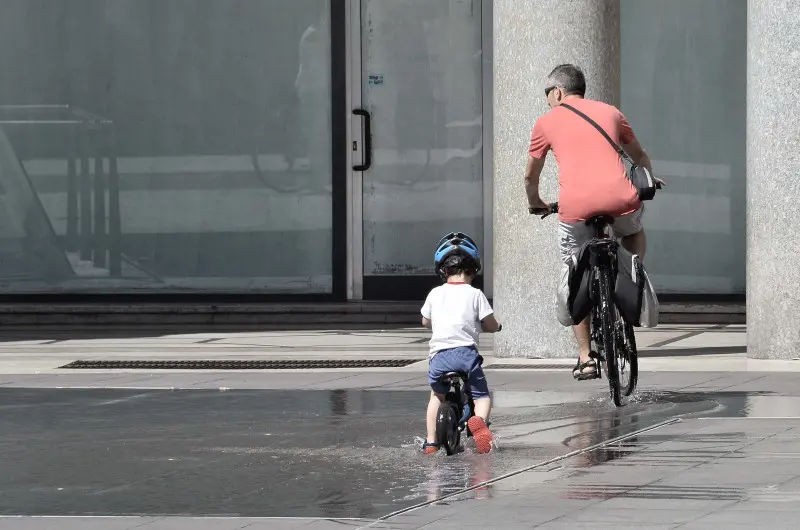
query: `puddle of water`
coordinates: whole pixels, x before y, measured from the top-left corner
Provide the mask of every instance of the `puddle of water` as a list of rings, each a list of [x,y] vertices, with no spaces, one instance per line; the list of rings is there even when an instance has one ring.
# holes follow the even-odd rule
[[[469,439],[462,453],[447,458],[442,452],[430,457],[420,453],[427,399],[426,392],[345,390],[323,391],[168,391],[0,389],[0,429],[4,433],[0,447],[5,472],[0,476],[0,514],[57,515],[185,514],[200,515],[339,517],[377,517],[406,506],[471,487],[506,473],[614,438],[676,416],[745,417],[751,415],[793,415],[800,411],[800,399],[734,392],[703,393],[651,391],[644,388],[623,409],[612,406],[605,391],[594,395],[577,392],[496,392],[492,421],[499,449],[488,455],[477,455]],[[639,439],[633,438],[564,461],[565,472],[629,458],[641,448]],[[503,489],[490,486],[471,492],[470,497],[485,498]],[[517,479],[520,483],[546,480],[548,470]]]
[[[793,396],[761,395],[750,394],[745,396],[743,411],[745,417],[780,417],[795,418],[800,417],[800,397]]]
[[[561,405],[569,403],[583,403],[591,401],[597,398],[592,393],[586,392],[571,392],[567,391],[563,392],[545,391],[495,391],[493,394],[493,406],[497,408],[509,409],[516,408],[523,408],[540,407],[550,405]]]

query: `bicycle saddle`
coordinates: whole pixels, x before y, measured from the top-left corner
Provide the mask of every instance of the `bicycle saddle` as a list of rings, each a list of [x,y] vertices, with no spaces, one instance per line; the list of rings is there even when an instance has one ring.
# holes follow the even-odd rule
[[[467,378],[468,374],[460,372],[449,372],[444,374],[438,379],[443,380],[445,380],[455,378]]]
[[[598,215],[592,217],[586,221],[586,225],[592,226],[603,227],[607,225],[612,225],[614,222],[614,218],[609,215]]]

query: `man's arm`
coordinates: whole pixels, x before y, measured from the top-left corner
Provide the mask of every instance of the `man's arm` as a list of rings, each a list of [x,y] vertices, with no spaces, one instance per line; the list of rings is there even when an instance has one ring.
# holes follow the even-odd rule
[[[550,207],[541,198],[539,194],[539,186],[540,176],[545,163],[545,159],[529,156],[525,174],[525,188],[529,206],[536,209],[547,209]]]
[[[656,183],[661,186],[665,186],[665,181],[655,176],[653,172],[652,163],[646,151],[642,148],[637,139],[634,138],[631,142],[622,146],[626,153],[629,155],[636,165],[645,167],[653,177]]]
[[[424,328],[426,328],[431,329],[432,325],[432,323],[430,319],[423,317],[421,323]]]
[[[664,185],[664,181],[654,176],[653,172],[652,163],[647,153],[640,144],[633,131],[629,123],[623,114],[619,112],[620,142],[623,149],[630,157],[636,165],[645,167],[654,178],[657,184]]]
[[[525,186],[529,207],[538,210],[545,210],[549,211],[549,205],[542,200],[539,193],[539,188],[540,176],[545,163],[546,154],[550,150],[551,146],[549,141],[545,132],[545,127],[541,119],[536,121],[531,133],[531,138],[528,151],[528,159],[525,174]]]
[[[634,163],[645,168],[652,174],[653,172],[651,160],[636,138],[633,138],[631,142],[622,146],[625,152],[633,159]]]

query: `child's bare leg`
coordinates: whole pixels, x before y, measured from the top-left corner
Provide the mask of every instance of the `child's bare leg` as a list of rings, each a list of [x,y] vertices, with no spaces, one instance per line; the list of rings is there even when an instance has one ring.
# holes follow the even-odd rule
[[[427,410],[426,420],[427,430],[427,442],[436,443],[436,419],[439,406],[442,401],[444,401],[445,395],[443,394],[438,394],[432,391]]]
[[[481,417],[485,422],[488,421],[491,408],[491,397],[484,397],[482,398],[474,399],[475,415]]]

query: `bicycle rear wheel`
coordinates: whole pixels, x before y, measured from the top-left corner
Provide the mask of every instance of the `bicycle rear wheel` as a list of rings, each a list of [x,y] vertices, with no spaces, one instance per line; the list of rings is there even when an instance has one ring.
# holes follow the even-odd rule
[[[616,343],[614,365],[617,371],[620,389],[623,397],[627,397],[633,394],[635,390],[638,378],[638,358],[636,348],[633,326],[628,323],[615,306],[612,309],[612,319],[614,323],[614,327]]]
[[[634,329],[632,325],[623,319],[621,319],[623,332],[622,337],[621,352],[623,356],[622,359],[625,363],[624,367],[627,374],[627,378],[619,377],[623,381],[622,388],[626,397],[632,395],[636,388],[638,380],[638,354],[635,340]]]
[[[606,363],[606,373],[609,384],[610,394],[615,406],[619,407],[623,406],[623,390],[620,384],[616,335],[614,318],[615,312],[611,296],[609,271],[602,269],[599,272],[599,304],[595,306],[595,310],[600,312],[601,333],[604,359]]]

